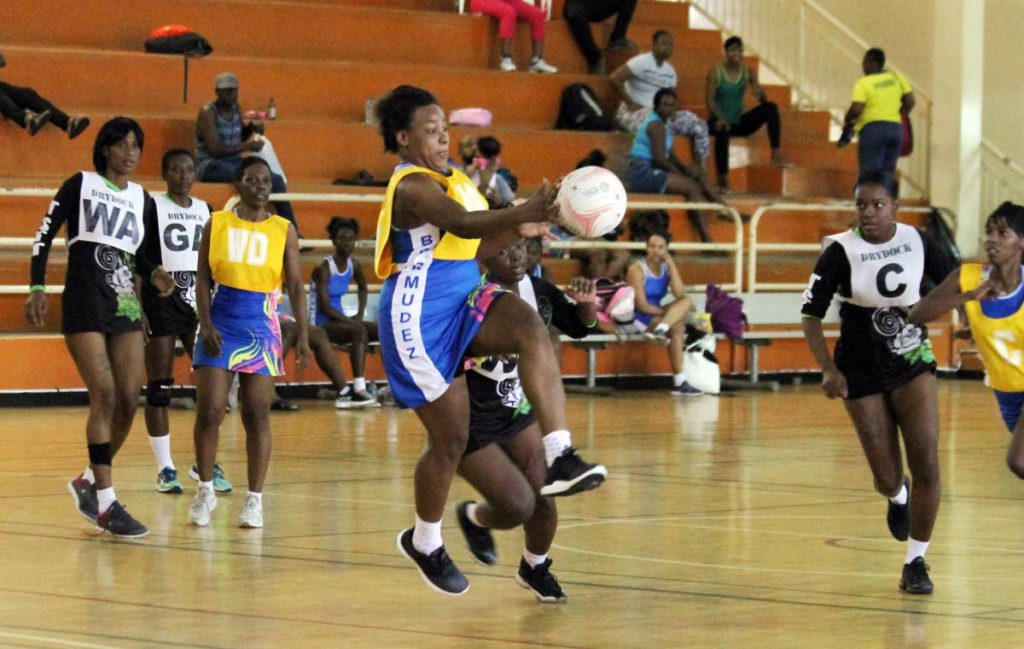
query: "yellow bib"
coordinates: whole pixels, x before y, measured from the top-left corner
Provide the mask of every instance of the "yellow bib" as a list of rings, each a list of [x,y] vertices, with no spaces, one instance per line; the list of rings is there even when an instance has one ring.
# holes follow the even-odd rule
[[[214,282],[239,289],[266,293],[278,289],[282,282],[284,252],[290,222],[276,214],[260,222],[245,221],[230,211],[217,211],[210,216],[209,260]]]
[[[403,178],[414,173],[424,173],[444,187],[448,196],[470,211],[487,209],[487,202],[477,189],[474,183],[460,170],[452,168],[452,174],[447,176],[426,168],[417,166],[409,166],[396,171],[391,177],[379,215],[377,227],[374,266],[377,278],[384,279],[399,271],[400,266],[394,262],[391,235],[392,212],[396,188]],[[465,260],[474,259],[479,245],[479,239],[464,239],[446,231],[433,251],[433,258],[443,260]]]
[[[1024,309],[1019,309],[1016,313],[1004,318],[990,318],[983,313],[979,301],[973,300],[966,303],[964,307],[973,336],[985,366],[986,374],[986,384],[996,390],[1007,392],[1017,392],[1024,391]],[[982,283],[981,276],[983,265],[978,263],[964,263],[960,271],[960,288],[962,292],[974,290]]]

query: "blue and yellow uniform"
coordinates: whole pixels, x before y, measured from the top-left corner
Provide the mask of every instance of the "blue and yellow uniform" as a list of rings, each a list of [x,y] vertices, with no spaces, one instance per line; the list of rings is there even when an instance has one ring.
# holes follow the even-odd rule
[[[1024,325],[1024,282],[1012,294],[992,299],[968,301],[964,306],[971,331],[985,366],[986,374],[986,384],[994,390],[1002,416],[1009,430],[1013,432],[1024,408]],[[960,271],[960,291],[969,292],[980,286],[989,270],[987,266],[979,263],[964,263]]]
[[[447,175],[409,164],[398,166],[390,180],[378,220],[375,256],[375,273],[383,280],[378,321],[383,363],[393,395],[400,404],[416,409],[442,396],[461,367],[464,354],[482,324],[487,309],[501,290],[495,284],[483,283],[475,257],[480,240],[460,238],[429,223],[405,231],[392,225],[392,212],[395,191],[400,181],[411,174],[422,173],[439,183],[450,197],[469,211],[486,210],[487,202],[470,179],[458,169],[451,169]]]
[[[276,376],[283,375],[281,333],[277,313],[277,295],[282,283],[285,245],[290,222],[275,214],[259,222],[247,221],[228,211],[219,211],[210,216],[209,265],[216,286],[211,305],[211,318],[222,339],[222,348],[219,356],[209,356],[198,338],[195,348],[194,366],[216,367],[235,372]]]

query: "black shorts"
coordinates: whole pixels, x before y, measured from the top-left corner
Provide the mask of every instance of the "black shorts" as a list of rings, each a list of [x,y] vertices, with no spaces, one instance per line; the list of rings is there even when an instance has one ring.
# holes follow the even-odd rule
[[[536,416],[532,411],[521,415],[511,408],[503,408],[504,413],[500,415],[491,412],[485,418],[471,412],[469,435],[463,457],[494,443],[503,444],[509,443],[521,432],[531,425],[536,422]]]
[[[104,290],[89,290],[69,283],[65,288],[62,298],[62,332],[66,335],[89,332],[96,332],[106,334],[117,334],[142,330],[141,309],[134,293],[118,295]]]
[[[70,247],[68,253],[68,263],[62,300],[62,331],[65,335],[89,332],[113,334],[141,331],[141,308],[135,292],[134,278],[134,256],[109,246],[81,243]]]
[[[143,305],[152,337],[177,336],[194,334],[198,326],[197,314],[190,304],[183,300],[177,290],[166,298],[160,298],[152,288],[147,285],[143,291]]]
[[[851,400],[882,393],[887,393],[906,384],[918,376],[927,372],[935,373],[937,365],[933,362],[920,362],[909,366],[905,371],[893,376],[885,376],[860,367],[849,369],[839,368],[846,380],[848,393],[846,398]]]

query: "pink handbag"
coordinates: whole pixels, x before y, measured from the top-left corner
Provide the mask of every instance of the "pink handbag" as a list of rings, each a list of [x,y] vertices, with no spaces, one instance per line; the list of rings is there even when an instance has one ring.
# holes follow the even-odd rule
[[[484,108],[463,108],[454,110],[449,115],[449,123],[453,125],[488,127],[492,125],[492,113],[488,110]]]

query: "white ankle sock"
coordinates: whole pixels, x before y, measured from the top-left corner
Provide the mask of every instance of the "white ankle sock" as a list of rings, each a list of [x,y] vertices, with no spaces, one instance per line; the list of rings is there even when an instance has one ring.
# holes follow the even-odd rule
[[[116,497],[113,486],[103,489],[97,489],[98,507],[98,514],[104,514],[116,500]]]
[[[251,497],[255,498],[258,504],[262,506],[262,492],[258,492],[260,493],[248,491],[247,495],[247,499]]]
[[[542,564],[546,561],[548,556],[547,554],[539,555],[533,554],[524,548],[523,555],[524,560],[533,568],[534,568]]]
[[[931,541],[918,541],[912,538],[909,538],[906,558],[905,563],[908,564],[918,557],[924,557],[930,542]]]
[[[355,392],[363,392],[366,390],[366,386],[365,377],[353,378],[353,388]]]
[[[416,550],[428,555],[444,545],[441,533],[442,521],[432,522],[425,522],[417,516],[413,533],[412,544]]]
[[[663,323],[662,323],[653,328],[653,333],[661,335],[666,335],[669,330],[669,326]]]
[[[200,489],[204,488],[208,489],[211,493],[214,492],[213,481],[205,482],[199,480],[199,487]]]
[[[567,430],[556,430],[544,435],[543,440],[546,460],[546,464],[549,468],[556,458],[560,456],[564,451],[572,446],[571,433]]]
[[[478,505],[474,502],[475,503],[469,503],[466,508],[466,515],[470,522],[480,527],[485,527],[479,520],[476,515]]]
[[[682,384],[686,382],[686,378],[685,373],[679,373],[673,375],[674,386],[678,387],[682,385]]]
[[[93,471],[91,467],[86,467],[86,469],[82,472],[81,476],[85,479],[91,484],[95,484],[95,477]]]
[[[888,499],[893,503],[899,505],[905,505],[908,500],[908,491],[905,484],[906,483],[902,484],[899,492],[894,496]]]
[[[170,451],[170,437],[169,433],[159,437],[149,437],[150,444],[157,462],[158,471],[166,467],[175,468]]]

